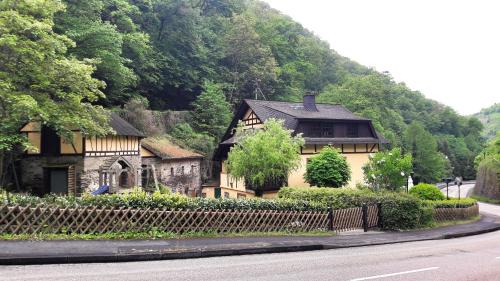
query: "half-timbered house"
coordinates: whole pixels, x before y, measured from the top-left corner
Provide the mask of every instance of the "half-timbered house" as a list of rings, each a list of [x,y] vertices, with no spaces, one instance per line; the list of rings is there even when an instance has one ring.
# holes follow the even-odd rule
[[[145,136],[130,124],[116,114],[111,112],[109,123],[115,133],[102,137],[86,137],[78,130],[73,131],[73,137],[71,141],[63,139],[52,129],[42,125],[38,122],[31,122],[22,127],[20,132],[25,133],[33,148],[27,150],[20,164],[22,185],[28,190],[40,195],[51,193],[70,194],[77,195],[85,191],[91,191],[96,189],[100,186],[108,186],[110,192],[118,192],[141,184],[141,139]]]
[[[301,133],[305,140],[305,144],[300,151],[301,164],[299,169],[292,172],[284,184],[296,187],[305,187],[310,186],[303,180],[308,159],[315,154],[320,152],[324,146],[330,145],[338,149],[346,158],[351,170],[351,181],[346,185],[351,187],[363,182],[362,166],[366,164],[369,159],[369,155],[380,150],[382,145],[388,143],[374,128],[370,119],[359,117],[340,105],[315,103],[315,95],[306,95],[302,103],[255,100],[244,100],[235,115],[215,154],[215,159],[222,162],[226,160],[230,149],[237,141],[235,134],[235,129],[239,122],[244,122],[244,129],[256,129],[261,128],[267,119],[272,118],[284,120],[284,126],[295,134]],[[203,193],[210,197],[250,197],[254,195],[253,191],[246,188],[243,180],[237,180],[227,173],[226,169],[222,163],[219,186],[203,188]],[[263,197],[273,197],[280,187],[270,187],[264,191]]]

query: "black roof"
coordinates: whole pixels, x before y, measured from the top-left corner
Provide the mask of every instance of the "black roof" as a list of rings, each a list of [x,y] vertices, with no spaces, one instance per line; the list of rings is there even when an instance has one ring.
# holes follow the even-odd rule
[[[145,137],[145,135],[133,126],[128,122],[122,118],[116,113],[112,112],[110,115],[109,124],[113,129],[116,133],[116,135],[124,136],[128,136]]]

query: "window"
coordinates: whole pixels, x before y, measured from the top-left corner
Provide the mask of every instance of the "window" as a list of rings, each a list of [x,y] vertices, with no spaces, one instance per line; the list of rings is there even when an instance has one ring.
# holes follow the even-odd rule
[[[184,175],[184,166],[181,166],[181,174]]]
[[[229,198],[229,192],[224,192],[224,198]]]
[[[173,176],[174,176],[174,169],[172,166],[170,169],[170,175]]]
[[[318,124],[313,124],[311,128],[311,136],[314,137],[319,137],[321,134],[321,126]]]
[[[190,172],[192,175],[195,171],[196,166],[195,165],[191,165],[191,170]]]
[[[238,199],[246,198],[246,195],[244,194],[238,193],[237,196]]]
[[[206,193],[202,192],[201,195],[202,198],[206,198],[207,197]]]
[[[334,130],[333,125],[332,123],[325,123],[323,124],[322,125],[322,137],[333,137],[334,134],[333,133]]]
[[[358,136],[358,126],[356,125],[348,125],[347,130],[347,137],[352,138],[357,138]]]

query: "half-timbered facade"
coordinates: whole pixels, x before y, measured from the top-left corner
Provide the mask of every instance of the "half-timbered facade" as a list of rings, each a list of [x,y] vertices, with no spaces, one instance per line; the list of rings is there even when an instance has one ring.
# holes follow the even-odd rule
[[[91,137],[87,138],[78,130],[73,131],[73,138],[69,140],[62,139],[53,129],[42,125],[38,122],[31,122],[22,127],[20,132],[25,133],[32,147],[26,151],[25,156],[21,161],[21,179],[24,187],[36,194],[42,195],[48,193],[79,194],[86,190],[91,191],[101,186],[108,186],[110,192],[118,192],[141,184],[141,162],[140,145],[143,134],[116,114],[111,113],[109,123],[115,132],[115,134],[102,137]]]
[[[305,144],[300,151],[301,163],[300,167],[289,175],[286,183],[288,186],[303,187],[309,186],[304,179],[305,170],[308,159],[313,155],[320,152],[324,147],[329,145],[338,149],[346,158],[352,172],[351,180],[347,186],[352,187],[363,182],[363,175],[362,168],[368,161],[370,154],[379,151],[382,145],[388,142],[376,132],[372,124],[371,120],[357,116],[342,106],[330,104],[316,104],[314,95],[305,95],[303,103],[297,103],[255,100],[244,100],[239,108],[215,154],[215,159],[222,162],[226,159],[230,149],[236,142],[235,129],[239,122],[243,122],[244,129],[256,129],[261,128],[267,119],[272,118],[284,120],[284,126],[295,134],[301,133],[305,140]],[[204,193],[219,197],[225,197],[253,196],[253,192],[245,187],[244,181],[234,179],[227,171],[222,163],[219,186],[204,189]],[[274,197],[279,188],[272,187],[264,192],[263,197]]]

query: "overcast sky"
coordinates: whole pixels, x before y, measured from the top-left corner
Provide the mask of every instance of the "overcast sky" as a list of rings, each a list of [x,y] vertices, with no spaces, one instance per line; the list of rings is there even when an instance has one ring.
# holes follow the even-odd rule
[[[397,82],[405,82],[411,89],[421,91],[425,96],[450,106],[462,114],[471,114],[500,101],[500,1],[472,0],[468,1],[426,0],[405,1],[393,0],[265,0],[273,7],[292,17],[321,38],[329,42],[332,49],[343,55],[364,65],[372,67],[380,71],[389,71]]]

